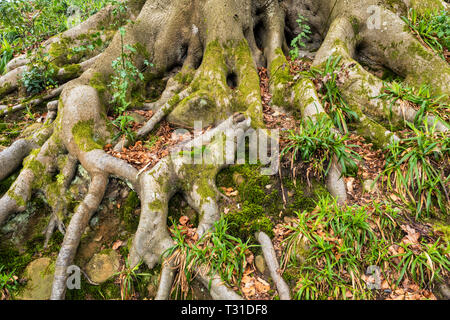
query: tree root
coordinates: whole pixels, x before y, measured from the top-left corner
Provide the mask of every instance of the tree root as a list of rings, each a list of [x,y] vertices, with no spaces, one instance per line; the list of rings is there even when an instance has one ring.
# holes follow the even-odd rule
[[[243,298],[231,289],[224,284],[219,275],[213,273],[211,276],[209,268],[205,266],[199,266],[197,272],[197,276],[203,285],[208,288],[211,295],[214,300],[243,300]]]
[[[90,184],[88,193],[82,203],[79,205],[70,222],[65,235],[64,240],[56,261],[54,279],[52,289],[51,300],[58,300],[64,298],[66,289],[67,269],[73,260],[83,233],[88,224],[90,219],[97,209],[101,202],[108,182],[108,174],[97,174],[93,176]]]
[[[156,112],[148,122],[141,128],[137,132],[135,139],[143,139],[154,129],[156,125],[162,121],[165,116],[171,112],[176,104],[172,101],[168,101],[163,104]],[[125,147],[128,147],[131,142],[129,139],[122,139],[114,146],[114,151],[119,152]],[[189,90],[185,90],[176,96],[179,99],[186,99],[189,95]]]
[[[175,276],[177,271],[176,270],[170,263],[166,262],[164,262],[162,267],[160,279],[157,293],[155,297],[155,300],[168,300],[170,296],[171,291]]]
[[[388,106],[386,102],[374,97],[382,92],[382,81],[366,72],[355,59],[361,46],[366,52],[413,84],[428,80],[437,93],[449,93],[450,70],[433,54],[426,51],[414,37],[405,31],[406,27],[398,16],[382,8],[381,13],[388,23],[379,30],[368,30],[365,25],[368,18],[367,7],[350,1],[336,2],[333,7],[328,0],[238,1],[211,0],[177,1],[129,1],[128,17],[136,21],[125,28],[126,38],[116,35],[101,56],[85,61],[80,77],[65,84],[42,97],[13,107],[1,106],[0,113],[5,114],[50,100],[60,95],[59,103],[51,102],[45,125],[29,138],[18,140],[0,154],[0,180],[11,174],[25,158],[21,172],[6,194],[0,200],[0,225],[12,214],[24,210],[34,191],[43,191],[52,209],[52,215],[46,233],[46,244],[56,227],[64,232],[63,218],[67,210],[63,197],[73,177],[78,161],[91,177],[88,194],[77,208],[66,230],[62,247],[57,259],[51,299],[63,299],[66,291],[67,267],[73,262],[82,234],[103,198],[110,174],[130,183],[141,199],[141,217],[130,252],[130,264],[135,267],[142,259],[151,269],[159,262],[163,253],[174,245],[167,228],[168,204],[173,195],[180,191],[189,204],[201,216],[197,234],[202,235],[209,231],[220,217],[217,201],[219,196],[215,183],[216,174],[231,162],[223,147],[223,139],[234,141],[237,132],[253,127],[262,129],[262,102],[256,65],[262,65],[267,61],[274,104],[300,110],[303,118],[314,118],[325,112],[312,81],[291,77],[285,54],[287,50],[285,29],[294,29],[289,23],[301,11],[313,18],[314,31],[330,28],[313,64],[320,69],[329,57],[340,55],[343,74],[338,84],[344,98],[360,118],[355,125],[365,136],[385,145],[397,139],[395,134],[384,128],[385,124],[404,125],[404,121],[413,121],[417,113],[401,105]],[[141,71],[148,58],[155,66],[147,76],[162,75],[183,65],[182,72],[169,81],[161,99],[153,104],[144,104],[144,108],[155,110],[155,115],[138,133],[138,139],[144,138],[166,115],[168,121],[191,127],[194,121],[202,121],[202,127],[217,126],[180,147],[150,170],[140,174],[130,165],[105,153],[102,146],[111,141],[105,105],[111,100],[108,85],[114,71],[111,65],[121,54],[125,45],[140,47],[131,62]],[[278,273],[278,265],[270,239],[262,232],[256,235],[263,248],[264,255],[281,298],[290,299],[289,289]],[[222,283],[219,276],[210,274],[207,266],[198,266],[198,277],[210,290],[214,299],[240,299],[239,295]],[[108,7],[75,29],[53,38],[46,45],[65,38],[74,39],[93,30],[112,17],[113,7]],[[332,167],[326,179],[329,191],[342,203],[346,201],[346,192],[339,165],[334,157]],[[29,61],[23,55],[8,64],[9,73],[0,79],[2,94],[10,90],[7,79],[17,79]],[[175,270],[164,263],[157,298],[168,298]],[[400,43],[397,56],[390,45],[393,40]],[[195,150],[202,150],[202,162],[195,157]],[[124,141],[115,147],[121,149],[130,142]],[[384,1],[369,0],[366,5],[377,4]],[[447,131],[445,124],[438,124],[439,130]],[[243,136],[237,135],[236,144],[242,143]],[[192,15],[187,5],[199,11]],[[429,124],[436,119],[429,115]],[[433,77],[441,71],[442,77]],[[61,71],[62,78],[68,75]]]
[[[281,300],[291,300],[290,290],[287,284],[284,280],[279,272],[280,268],[271,239],[263,232],[257,232],[255,235],[256,238],[261,245],[262,251],[269,270],[272,278],[277,288],[278,293]]]
[[[18,111],[25,109],[27,107],[32,107],[40,104],[44,102],[52,99],[60,95],[64,89],[65,85],[64,84],[56,88],[51,90],[43,96],[39,98],[34,99],[27,102],[21,103],[14,106],[10,107],[4,105],[0,105],[0,116],[9,114]]]

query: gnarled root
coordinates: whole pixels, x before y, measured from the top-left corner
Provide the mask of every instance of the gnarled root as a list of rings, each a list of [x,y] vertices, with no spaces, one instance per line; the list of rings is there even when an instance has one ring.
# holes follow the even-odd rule
[[[414,121],[416,112],[399,104],[390,109],[386,102],[375,97],[382,92],[383,83],[363,69],[356,60],[356,49],[363,48],[364,52],[402,76],[413,86],[425,81],[432,85],[435,93],[449,93],[450,74],[448,65],[422,47],[418,41],[406,31],[405,25],[398,16],[381,7],[382,19],[388,22],[378,30],[368,30],[365,22],[369,17],[365,6],[358,1],[262,0],[226,1],[222,0],[170,1],[149,0],[145,1],[129,1],[128,17],[136,22],[126,26],[124,39],[117,34],[99,57],[82,62],[81,76],[26,105],[36,105],[61,95],[57,111],[55,102],[50,103],[47,122],[30,137],[17,141],[0,154],[0,179],[4,179],[19,167],[24,157],[23,168],[10,190],[0,199],[0,225],[14,213],[25,209],[33,191],[43,191],[52,209],[52,216],[46,232],[46,243],[56,227],[66,234],[56,264],[52,299],[64,299],[67,277],[66,270],[73,260],[83,232],[103,198],[109,176],[114,175],[130,183],[139,195],[141,202],[141,216],[130,254],[130,262],[134,267],[142,259],[151,269],[159,262],[164,252],[174,245],[167,228],[168,203],[175,192],[181,192],[187,201],[200,215],[199,236],[208,232],[220,217],[217,201],[219,196],[215,183],[215,176],[230,160],[224,150],[224,139],[235,141],[237,131],[244,131],[251,126],[262,129],[262,104],[257,66],[267,64],[271,79],[271,90],[274,105],[299,109],[303,118],[313,119],[325,112],[312,80],[294,78],[290,73],[284,53],[287,48],[284,29],[295,30],[290,23],[302,12],[310,16],[313,29],[320,35],[330,28],[313,64],[319,69],[330,56],[340,55],[343,74],[338,84],[343,97],[359,117],[355,125],[358,131],[381,146],[398,139],[395,134],[384,128],[383,124],[404,125],[404,121]],[[140,173],[130,165],[105,153],[102,147],[111,141],[111,133],[108,129],[105,105],[110,101],[109,82],[114,72],[112,65],[127,45],[140,47],[131,59],[136,68],[143,71],[147,58],[155,65],[149,76],[166,74],[176,67],[182,66],[182,73],[170,79],[160,101],[143,107],[156,111],[153,117],[138,133],[138,139],[144,138],[166,115],[168,122],[192,128],[195,121],[202,121],[202,127],[217,126],[177,149],[149,171]],[[67,208],[62,198],[73,176],[78,162],[85,168],[91,178],[88,194],[76,210],[67,228],[61,222]],[[278,266],[270,240],[263,233],[257,233],[264,254],[282,299],[290,298],[289,290],[278,273]],[[217,275],[210,276],[206,266],[198,266],[199,279],[210,289],[213,298],[236,299],[241,298],[224,284]],[[108,7],[76,29],[70,30],[48,42],[47,45],[96,30],[100,24],[112,17],[112,7]],[[327,179],[328,188],[341,204],[346,200],[346,192],[339,165],[334,157]],[[29,61],[21,56],[8,65],[9,73],[0,79],[1,94],[10,92]],[[170,264],[164,264],[157,298],[168,298],[175,271]],[[202,161],[192,163],[192,147],[195,151],[202,150]],[[11,108],[0,107],[1,114],[25,108],[25,103]],[[446,125],[438,122],[438,130],[447,131]],[[377,0],[368,0],[367,5],[379,4]],[[117,148],[125,147],[130,141],[123,141]],[[60,71],[60,78],[66,78],[65,71]],[[398,43],[395,53],[391,41]],[[434,122],[434,118],[429,116],[427,122]],[[243,136],[237,135],[239,145]],[[195,8],[194,15],[187,7]]]

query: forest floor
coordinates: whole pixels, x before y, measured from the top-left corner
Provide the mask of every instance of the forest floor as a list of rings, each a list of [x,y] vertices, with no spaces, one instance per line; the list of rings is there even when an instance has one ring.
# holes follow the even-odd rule
[[[357,156],[357,170],[344,178],[348,193],[348,203],[340,207],[331,198],[323,186],[323,177],[317,175],[312,164],[292,161],[293,154],[288,152],[280,157],[281,168],[279,174],[271,176],[259,175],[260,164],[235,165],[222,171],[216,181],[221,194],[220,207],[223,219],[228,223],[228,233],[234,237],[231,244],[248,241],[250,248],[243,253],[245,258],[231,274],[228,284],[247,299],[278,299],[277,292],[254,236],[255,231],[264,231],[272,237],[283,276],[291,288],[294,299],[370,299],[411,300],[447,298],[440,290],[441,282],[450,286],[450,231],[448,214],[445,218],[429,215],[417,218],[415,208],[402,199],[400,190],[393,192],[384,173],[387,151],[376,148],[357,133],[350,130],[346,144]],[[129,247],[139,221],[140,203],[136,193],[118,179],[111,178],[106,195],[83,238],[74,263],[85,270],[95,255],[114,251],[120,263],[104,282],[97,284],[83,276],[82,290],[68,291],[67,299],[151,299],[155,296],[159,270],[148,270],[141,264],[138,269],[130,271],[127,260]],[[0,299],[20,298],[27,286],[26,267],[34,260],[45,257],[54,261],[61,245],[62,235],[58,232],[53,235],[48,247],[44,248],[42,231],[48,220],[49,206],[37,194],[24,213],[18,214],[0,229]],[[139,141],[117,153],[110,144],[105,146],[105,151],[115,157],[125,160],[139,170],[150,170],[186,137],[174,135],[177,127],[163,120],[145,140]],[[280,150],[289,144],[291,134],[303,125],[298,110],[286,110],[273,105],[269,90],[270,80],[266,69],[260,67],[259,72],[265,124],[267,128],[280,130]],[[41,124],[47,115],[47,108],[43,104],[4,116],[0,124],[0,151]],[[199,218],[180,195],[175,195],[170,204],[169,213],[172,222],[168,225],[174,237],[180,233],[189,247],[198,242],[195,226]],[[187,284],[182,275],[175,283],[172,298],[211,299],[207,291],[197,281]],[[75,181],[70,186],[71,200],[69,211],[77,205],[87,192],[88,178],[80,165]],[[135,119],[131,130],[136,131],[154,115],[152,111],[128,110],[127,114]],[[311,70],[311,59],[290,60],[290,70],[294,77]],[[19,173],[20,169],[0,184],[0,195],[4,194]],[[17,94],[10,94],[0,104],[12,106],[21,101]],[[159,86],[152,89],[146,102],[156,101],[161,91]],[[439,109],[442,119],[449,121],[450,107]],[[449,163],[443,163],[443,172],[448,176],[450,169]],[[324,80],[316,78],[315,83],[319,92]],[[382,70],[367,69],[381,77]],[[410,129],[403,132],[406,138],[413,133]],[[130,280],[133,285],[131,291],[126,287]],[[330,108],[322,95],[325,108]],[[447,50],[445,56],[448,62],[450,56]],[[404,173],[410,168],[403,166]]]

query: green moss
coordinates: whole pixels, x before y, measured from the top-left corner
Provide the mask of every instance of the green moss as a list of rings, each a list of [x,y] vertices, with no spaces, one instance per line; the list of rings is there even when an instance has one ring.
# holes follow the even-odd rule
[[[87,152],[91,151],[95,149],[103,149],[104,141],[98,137],[96,135],[94,128],[94,120],[89,120],[87,121],[81,121],[75,124],[72,129],[72,133],[74,138],[74,140],[77,145],[82,151]]]
[[[227,221],[229,225],[229,232],[233,235],[242,239],[247,239],[254,238],[254,233],[257,231],[261,231],[267,234],[272,237],[273,235],[273,228],[274,226],[272,222],[269,218],[265,216],[263,207],[259,205],[246,202],[242,203],[242,210],[237,211],[229,213],[226,217]]]
[[[128,195],[128,196],[120,211],[120,216],[121,220],[125,223],[125,227],[127,231],[132,232],[134,232],[137,228],[139,221],[135,215],[134,213],[140,204],[140,200],[137,193],[133,191],[131,191]]]
[[[317,182],[313,182],[311,188],[300,181],[296,184],[291,180],[287,178],[283,179],[283,184],[286,191],[287,205],[283,207],[282,195],[278,176],[269,176],[260,174],[261,165],[254,165],[246,164],[228,168],[219,173],[216,180],[218,187],[232,187],[238,191],[239,201],[241,205],[241,209],[230,212],[226,217],[231,224],[230,231],[233,235],[239,237],[245,241],[249,237],[253,237],[253,232],[260,230],[272,235],[273,224],[281,221],[280,213],[283,212],[283,215],[293,215],[295,211],[311,210],[316,206],[315,202],[322,196],[328,195],[328,192],[324,186]],[[236,177],[239,177],[238,182]]]
[[[97,90],[100,96],[104,98],[104,94],[106,93],[107,89],[107,82],[104,78],[103,74],[101,73],[96,72],[92,77],[89,82],[90,86]]]
[[[50,45],[49,54],[53,63],[58,66],[61,66],[66,65],[71,63],[70,55],[72,52],[71,48],[70,50],[70,45],[72,41],[72,40],[68,38],[63,38],[58,41],[53,43]]]
[[[153,211],[162,211],[163,205],[163,203],[158,199],[157,199],[152,202],[148,204],[148,208]]]
[[[353,30],[353,31],[355,35],[359,33],[360,29],[359,21],[356,17],[352,16],[350,18],[350,22],[352,26]]]

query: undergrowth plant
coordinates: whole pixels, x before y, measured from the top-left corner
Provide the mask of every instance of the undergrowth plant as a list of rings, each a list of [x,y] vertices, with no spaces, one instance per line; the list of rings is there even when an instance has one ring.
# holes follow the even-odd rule
[[[287,154],[292,154],[291,164],[301,161],[312,168],[315,176],[318,178],[322,178],[326,176],[332,165],[332,158],[336,155],[338,163],[342,166],[342,175],[350,175],[358,169],[355,160],[359,160],[359,155],[351,149],[352,145],[347,145],[348,135],[341,136],[334,128],[334,124],[326,114],[319,114],[315,119],[307,117],[297,130],[289,130],[288,143],[281,153],[281,157]]]
[[[418,106],[418,111],[414,120],[415,126],[421,126],[426,118],[427,114],[433,114],[445,120],[448,116],[448,110],[449,106],[446,102],[448,98],[448,95],[434,96],[430,93],[430,87],[427,85],[422,85],[417,91],[415,88],[411,87],[404,83],[396,81],[389,83],[385,82],[382,94],[375,98],[381,98],[389,101],[391,109],[396,102],[400,100],[412,103]]]
[[[333,121],[336,127],[343,133],[348,133],[347,121],[352,121],[358,119],[357,115],[348,105],[342,96],[338,87],[337,82],[338,77],[343,68],[340,65],[342,58],[341,56],[330,56],[327,60],[324,68],[311,68],[310,73],[313,77],[318,78],[322,81],[323,85],[320,89],[319,93],[323,96],[324,105]]]
[[[4,273],[4,266],[0,266],[0,301],[3,297],[3,299],[9,299],[12,292],[16,291],[19,285],[15,277],[14,276],[14,271],[8,273],[8,272]]]
[[[340,206],[328,196],[319,200],[316,208],[312,211],[297,212],[298,219],[293,224],[286,226],[291,231],[285,240],[286,248],[283,253],[282,264],[285,275],[294,272],[297,283],[294,293],[295,299],[366,299],[374,297],[374,293],[365,281],[364,276],[370,266],[377,266],[380,270],[380,275],[394,291],[406,277],[414,282],[421,288],[428,288],[433,280],[439,279],[450,271],[450,265],[448,244],[440,239],[432,240],[417,235],[416,241],[406,240],[405,233],[395,221],[401,221],[398,211],[389,205],[379,203],[375,203],[364,206]],[[395,247],[399,248],[396,254],[390,251]]]
[[[386,149],[386,163],[385,168],[378,178],[385,176],[384,182],[387,186],[389,191],[394,192],[407,204],[411,204],[415,208],[416,214],[416,219],[424,217],[428,217],[433,213],[440,214],[444,214],[448,213],[449,205],[449,187],[450,177],[448,171],[450,164],[450,137],[445,133],[437,132],[435,126],[430,126],[424,123],[422,129],[418,128],[412,124],[407,124],[412,131],[405,139],[391,143]]]
[[[443,271],[450,272],[450,261],[448,257],[450,253],[449,247],[443,245],[440,240],[438,240],[431,244],[423,243],[420,246],[401,243],[404,252],[394,256],[392,256],[392,259],[399,258],[400,262],[396,267],[400,275],[395,285],[399,285],[406,275],[409,274],[414,281],[422,287],[429,286],[433,280],[437,279],[442,280],[441,274],[442,276]]]
[[[130,98],[131,92],[134,86],[139,80],[144,82],[144,77],[142,73],[134,64],[132,59],[137,52],[136,48],[130,45],[124,43],[124,39],[126,32],[125,27],[120,27],[119,31],[121,38],[121,55],[111,63],[114,70],[111,83],[109,85],[112,95],[111,103],[114,109],[114,113],[119,116],[112,123],[119,128],[120,132],[115,138],[116,139],[122,135],[125,135],[127,139],[134,140],[135,134],[132,129],[132,126],[134,119],[126,114],[127,109],[131,104]],[[150,65],[147,60],[145,62],[146,67]]]
[[[57,86],[57,82],[56,77],[57,73],[57,69],[52,63],[48,53],[44,53],[42,48],[39,48],[36,53],[36,54],[32,56],[30,63],[28,64],[29,68],[23,72],[21,82],[23,86],[26,90],[27,94],[31,95],[35,95],[47,89]]]
[[[174,222],[172,230],[173,238],[176,244],[164,253],[162,257],[168,257],[170,261],[181,268],[175,280],[174,287],[178,288],[185,297],[189,291],[189,284],[196,276],[196,267],[202,266],[206,266],[209,270],[210,275],[217,273],[223,281],[239,286],[243,275],[246,258],[246,254],[250,248],[255,246],[249,244],[249,241],[245,242],[238,238],[228,234],[229,225],[226,219],[222,218],[214,224],[213,231],[207,233],[195,242],[188,239],[185,228],[177,226]]]
[[[447,11],[435,12],[430,11],[420,14],[415,10],[411,9],[408,14],[408,17],[404,17],[402,18],[423,42],[443,59],[445,60],[444,52],[449,50],[450,44],[450,16]]]
[[[299,14],[298,18],[296,21],[301,31],[291,42],[291,47],[293,48],[290,52],[291,59],[294,60],[300,57],[299,56],[300,47],[304,48],[307,46],[306,45],[303,40],[307,40],[310,39],[310,34],[312,33],[310,27],[306,22],[307,22],[306,18]]]

